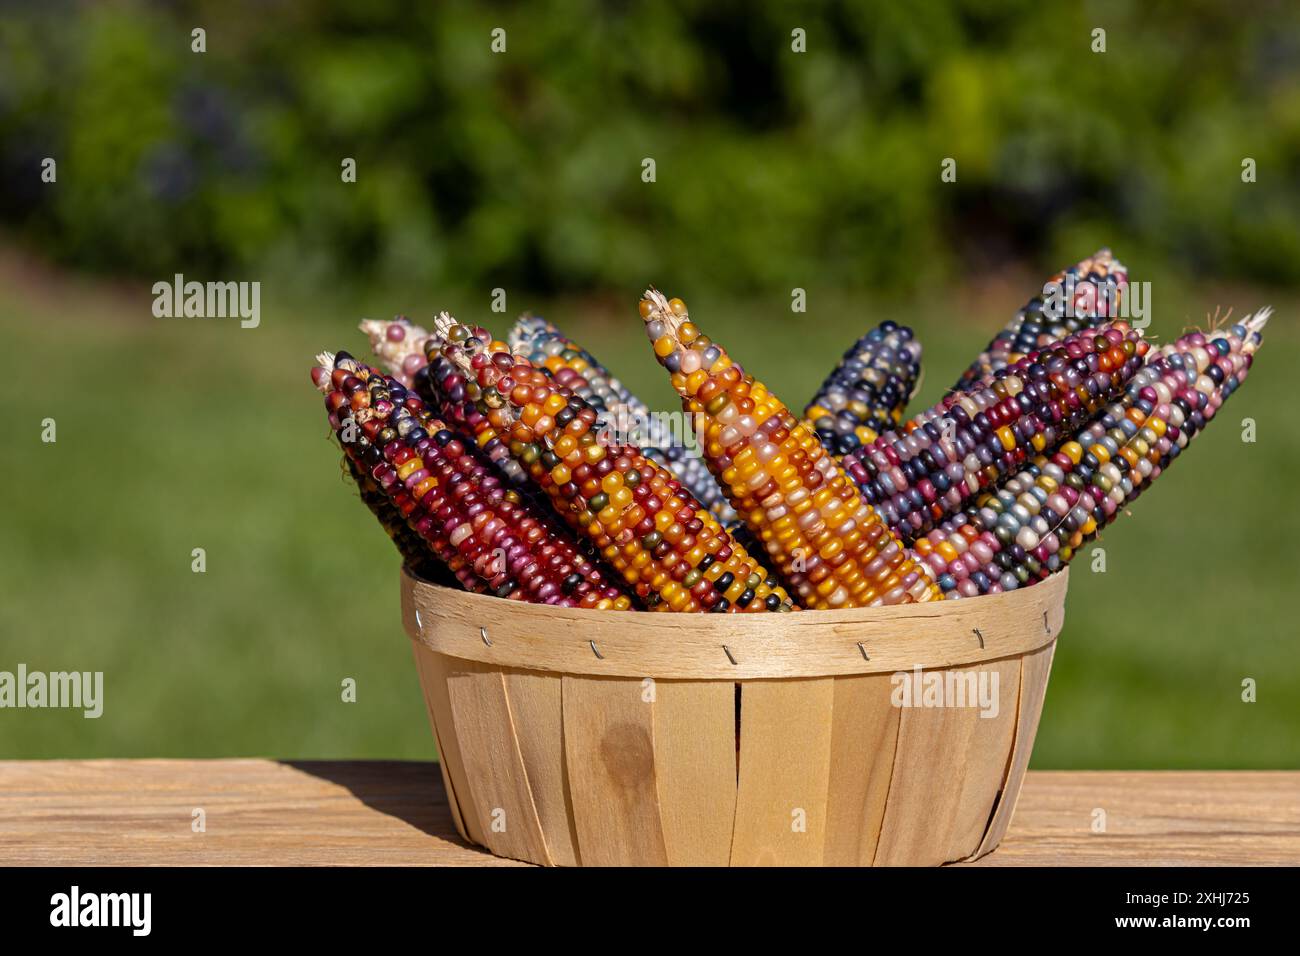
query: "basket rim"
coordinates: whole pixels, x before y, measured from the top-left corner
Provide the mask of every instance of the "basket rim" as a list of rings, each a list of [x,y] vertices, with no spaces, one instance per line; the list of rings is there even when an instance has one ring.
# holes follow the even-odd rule
[[[724,615],[618,612],[536,605],[457,590],[427,581],[404,567],[400,575],[403,625],[412,640],[447,656],[505,667],[590,676],[647,677],[692,680],[732,680],[838,676],[972,665],[1028,653],[1054,642],[1063,625],[1069,568],[1031,587],[976,598],[901,606],[767,614]]]

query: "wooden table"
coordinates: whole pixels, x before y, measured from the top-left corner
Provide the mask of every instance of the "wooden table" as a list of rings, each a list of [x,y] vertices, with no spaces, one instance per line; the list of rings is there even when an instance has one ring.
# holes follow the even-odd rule
[[[413,762],[281,762],[259,759],[227,760],[0,761],[0,865],[176,864],[437,865],[519,865],[463,844],[454,832],[436,764]],[[1300,864],[1300,772],[1036,772],[1028,774],[1012,826],[1000,849],[973,865]],[[1092,831],[1098,810],[1105,812],[1105,832]]]

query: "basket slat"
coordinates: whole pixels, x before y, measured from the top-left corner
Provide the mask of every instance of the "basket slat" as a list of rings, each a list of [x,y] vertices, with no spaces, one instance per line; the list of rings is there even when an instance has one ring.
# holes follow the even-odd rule
[[[988,829],[975,855],[982,856],[995,849],[1004,836],[1012,818],[1032,749],[1046,692],[1055,646],[1054,642],[1044,648],[1021,658],[1021,681],[1016,729],[1009,771]]]
[[[875,674],[856,677],[839,677],[835,679],[832,725],[831,769],[828,785],[827,821],[824,863],[831,866],[870,866],[874,859],[890,783],[897,740],[900,710],[890,702],[890,675]]]
[[[476,802],[465,772],[458,734],[453,720],[446,679],[449,659],[430,650],[418,642],[413,642],[420,680],[433,726],[440,764],[454,819],[461,836],[469,842],[482,846],[486,845],[475,809]]]
[[[487,846],[496,855],[548,863],[552,862],[541,828],[515,732],[501,671],[475,662],[455,660],[450,665],[447,683],[453,718],[460,739],[466,774],[477,799],[480,826]]]
[[[467,833],[458,802],[443,753],[443,748],[438,736],[437,724],[431,699],[431,695],[425,688],[427,684],[420,658],[422,654],[432,654],[428,650],[413,641],[413,653],[422,688],[422,692],[439,756],[438,764],[445,792],[448,796],[449,807],[455,828],[463,840],[470,842]]]
[[[736,684],[726,681],[685,682],[681,681],[656,681],[653,706],[655,754],[659,806],[668,861],[673,866],[727,866],[730,858],[736,799],[736,742],[735,711]]]
[[[658,801],[654,748],[653,706],[643,699],[643,681],[635,679],[578,677],[565,675],[562,693],[565,756],[581,860],[585,866],[639,865],[660,867],[668,862]]]
[[[572,816],[567,777],[564,764],[562,708],[562,680],[559,675],[513,669],[503,671],[506,695],[529,789],[551,859],[557,865],[578,866],[577,838]]]
[[[901,709],[898,739],[891,785],[874,865],[939,865],[953,858],[947,855],[961,796],[961,781],[956,768],[961,767],[980,718],[975,708],[909,706]],[[951,669],[958,672],[979,670],[973,667]],[[943,674],[944,670],[932,670],[932,674]]]
[[[731,856],[731,865],[822,865],[826,829],[827,786],[830,773],[834,677],[777,681],[756,681],[743,684],[741,703],[741,732],[736,817]]]
[[[963,859],[976,852],[990,824],[997,801],[1006,779],[1017,722],[1021,679],[1021,662],[1015,658],[981,665],[980,670],[998,676],[998,710],[996,716],[978,718],[960,769],[961,787],[950,840],[945,851],[946,861]]]

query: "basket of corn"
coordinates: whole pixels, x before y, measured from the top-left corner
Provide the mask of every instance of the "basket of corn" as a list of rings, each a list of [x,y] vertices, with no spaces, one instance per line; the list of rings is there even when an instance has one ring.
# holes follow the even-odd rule
[[[682,401],[677,418],[653,414],[590,353],[546,320],[524,315],[503,340],[443,313],[428,330],[407,321],[364,322],[378,368],[343,352],[321,354],[312,373],[357,491],[402,553],[402,621],[412,642],[453,818],[462,838],[502,856],[550,865],[934,865],[972,859],[994,850],[1008,828],[1032,747],[1064,608],[1070,560],[1178,458],[1247,376],[1269,312],[1156,347],[1117,316],[1127,271],[1105,250],[1064,271],[1079,307],[1059,310],[1040,295],[1023,307],[936,406],[905,418],[920,372],[921,349],[909,329],[885,321],[856,341],[798,416],[693,322],[684,303],[649,289],[638,307],[652,350]]]

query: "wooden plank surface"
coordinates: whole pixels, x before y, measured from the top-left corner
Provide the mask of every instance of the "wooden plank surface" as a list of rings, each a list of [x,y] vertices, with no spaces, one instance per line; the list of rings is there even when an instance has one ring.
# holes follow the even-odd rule
[[[69,865],[523,865],[495,857],[462,841],[455,831],[435,762],[282,762],[260,759],[226,760],[0,761],[0,865],[64,864]],[[193,810],[203,809],[205,832],[193,832]]]
[[[1099,865],[1300,865],[1300,772],[1039,772],[1029,771],[1002,846],[974,865],[1040,864]],[[1105,832],[1092,832],[1095,810],[1105,810]]]
[[[260,759],[190,760],[0,761],[0,865],[143,865],[516,865],[464,844],[456,834],[444,797],[439,769],[431,762],[281,762]],[[1201,865],[1300,864],[1300,772],[1030,772],[1002,847],[972,865]],[[206,833],[192,832],[192,810],[204,809]],[[1105,811],[1105,832],[1094,832],[1095,810]]]

